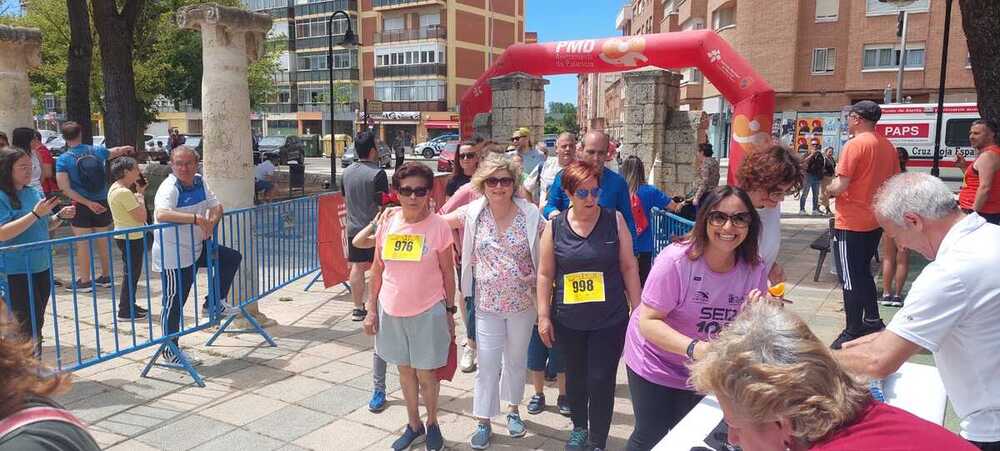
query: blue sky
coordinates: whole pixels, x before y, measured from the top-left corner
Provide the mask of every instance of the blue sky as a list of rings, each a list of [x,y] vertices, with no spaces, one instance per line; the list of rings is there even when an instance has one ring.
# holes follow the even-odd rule
[[[526,30],[538,32],[539,42],[545,42],[589,38],[599,38],[620,35],[619,31],[615,29],[615,21],[617,14],[624,2],[623,0],[526,0]],[[546,102],[556,101],[577,104],[577,79],[576,74],[548,77],[550,84],[546,86]]]

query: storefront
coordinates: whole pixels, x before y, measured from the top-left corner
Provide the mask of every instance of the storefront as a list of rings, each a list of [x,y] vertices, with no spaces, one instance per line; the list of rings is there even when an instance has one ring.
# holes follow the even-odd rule
[[[441,135],[452,133],[458,134],[459,118],[458,113],[448,112],[402,112],[388,111],[371,115],[369,124],[381,140],[392,147],[397,138],[402,137],[405,147],[411,147],[415,144],[429,140]],[[361,118],[359,114],[358,125],[360,130]]]
[[[426,141],[445,134],[457,134],[459,130],[459,114],[450,112],[425,112],[423,115],[423,122],[422,124],[425,132],[421,138],[420,130],[418,130],[418,141]]]

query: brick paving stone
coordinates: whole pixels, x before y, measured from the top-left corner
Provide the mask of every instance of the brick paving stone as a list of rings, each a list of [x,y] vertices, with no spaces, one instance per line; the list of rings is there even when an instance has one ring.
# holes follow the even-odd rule
[[[366,407],[370,398],[370,392],[344,385],[336,385],[332,388],[311,396],[297,403],[300,406],[304,407],[333,416],[343,416],[359,408]]]
[[[293,377],[272,383],[260,388],[256,389],[255,393],[289,403],[294,403],[329,389],[334,385],[328,382],[299,375]]]
[[[388,432],[347,420],[338,420],[294,441],[294,444],[306,448],[319,450],[336,449],[340,451],[366,450],[369,446],[386,437]]]
[[[160,428],[151,431],[137,437],[136,440],[162,450],[186,450],[209,441],[234,429],[236,426],[199,415],[190,415],[172,423],[167,424]]]
[[[236,425],[243,425],[290,405],[284,402],[252,393],[248,393],[220,403],[199,412],[201,415]]]
[[[334,421],[335,417],[296,405],[291,405],[246,425],[245,429],[266,435],[270,437],[289,442],[293,441]]]
[[[240,450],[267,451],[274,450],[288,445],[281,441],[259,434],[242,429],[236,429],[232,431],[194,448],[193,451],[223,451]]]

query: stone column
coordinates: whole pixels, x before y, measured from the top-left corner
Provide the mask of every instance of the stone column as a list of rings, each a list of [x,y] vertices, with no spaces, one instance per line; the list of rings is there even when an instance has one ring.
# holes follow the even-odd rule
[[[512,73],[490,79],[492,94],[492,113],[489,119],[491,139],[498,143],[509,143],[513,131],[521,127],[528,127],[531,131],[531,143],[538,143],[544,135],[545,107],[544,86],[550,82],[542,78],[519,72]]]
[[[654,167],[655,184],[663,191],[672,195],[685,195],[693,190],[697,181],[696,160],[698,144],[706,142],[706,130],[708,122],[708,115],[701,111],[672,111],[668,120],[665,135],[665,145]],[[725,183],[724,179],[720,182]]]
[[[0,92],[4,93],[4,98],[0,105],[0,129],[10,137],[14,128],[21,127],[34,127],[32,112],[31,89],[28,77],[28,70],[41,65],[40,50],[42,39],[42,33],[37,29],[6,26],[0,26]]]
[[[270,16],[209,3],[181,7],[176,15],[180,28],[199,30],[202,36],[203,61],[202,106],[204,176],[226,209],[231,210],[253,206],[254,187],[248,78],[248,65],[264,53],[265,34],[270,30],[272,21]],[[221,243],[238,249],[243,255],[243,261],[229,300],[235,296],[237,285],[257,289],[254,250],[238,243]],[[257,309],[256,303],[247,308],[256,318],[265,319]],[[254,236],[253,230],[245,230],[242,236]],[[241,226],[248,225],[250,221],[240,221]]]

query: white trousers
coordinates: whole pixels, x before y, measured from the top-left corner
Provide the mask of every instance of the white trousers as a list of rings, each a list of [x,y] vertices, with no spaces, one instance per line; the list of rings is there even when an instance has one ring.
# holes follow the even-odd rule
[[[527,373],[527,351],[537,314],[535,309],[530,308],[523,312],[515,313],[496,313],[476,311],[476,328],[478,360],[474,391],[473,415],[478,418],[491,418],[500,414],[501,400],[509,405],[517,405],[521,403],[524,396]]]

